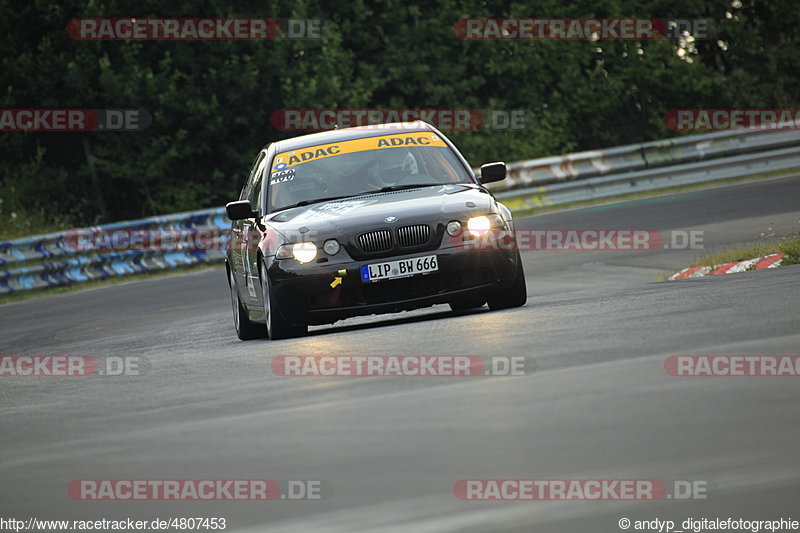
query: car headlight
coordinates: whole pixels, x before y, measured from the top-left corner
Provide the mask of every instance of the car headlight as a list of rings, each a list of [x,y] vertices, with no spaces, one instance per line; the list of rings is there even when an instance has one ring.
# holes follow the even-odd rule
[[[337,254],[340,249],[340,245],[336,239],[327,239],[323,245],[323,249],[325,253],[332,256]]]
[[[301,243],[285,244],[278,248],[276,254],[276,258],[281,259],[287,259],[293,256],[299,263],[308,263],[314,260],[317,254],[317,246],[312,242],[299,242]]]
[[[478,216],[470,218],[467,222],[467,227],[468,231],[472,236],[480,238],[488,234],[491,228],[501,228],[506,226],[501,216],[493,212],[493,214]]]

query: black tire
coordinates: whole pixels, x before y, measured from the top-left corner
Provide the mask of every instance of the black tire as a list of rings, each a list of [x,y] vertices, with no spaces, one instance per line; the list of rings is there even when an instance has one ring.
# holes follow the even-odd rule
[[[449,302],[449,305],[452,311],[464,311],[472,309],[476,309],[481,307],[486,304],[485,298],[477,298],[479,299],[463,300],[459,301]]]
[[[252,322],[249,318],[249,314],[242,304],[237,291],[234,277],[230,269],[228,272],[229,279],[228,280],[230,286],[234,325],[237,335],[240,340],[250,340],[254,339],[265,338],[267,333],[263,324]]]
[[[513,284],[507,289],[498,292],[489,297],[487,302],[491,310],[499,310],[524,306],[527,300],[527,292],[524,272],[520,255],[517,253],[517,272]]]
[[[269,281],[262,265],[260,275],[262,289],[267,337],[273,340],[283,339],[301,336],[306,334],[308,329],[307,325],[299,326],[292,325],[285,321],[276,304],[269,286]]]

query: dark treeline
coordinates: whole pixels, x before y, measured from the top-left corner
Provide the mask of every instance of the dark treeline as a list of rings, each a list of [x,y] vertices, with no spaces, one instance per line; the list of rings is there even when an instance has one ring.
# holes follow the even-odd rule
[[[259,0],[223,7],[207,1],[87,0],[2,0],[2,108],[145,108],[152,116],[152,124],[141,133],[0,133],[0,218],[5,236],[67,225],[84,225],[219,205],[236,196],[254,154],[265,142],[297,134],[274,130],[269,116],[278,109],[313,108],[364,109],[374,108],[523,109],[536,118],[534,126],[520,131],[449,133],[473,164],[500,159],[509,161],[669,137],[661,117],[671,108],[798,108],[800,60],[800,11],[796,0],[741,0],[678,2],[671,0],[585,0],[566,6],[559,0],[517,2],[385,0],[332,2],[301,0],[283,3]],[[708,40],[595,41],[465,41],[454,36],[453,23],[463,17],[614,17],[705,18],[715,20],[720,34]],[[133,17],[258,17],[330,20],[333,30],[322,40],[221,41],[74,41],[66,31],[66,22],[75,17]]]

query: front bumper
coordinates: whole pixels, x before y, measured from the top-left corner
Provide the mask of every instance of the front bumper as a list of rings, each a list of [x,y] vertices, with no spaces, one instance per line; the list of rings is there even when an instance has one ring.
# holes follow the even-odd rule
[[[347,317],[396,312],[415,309],[459,300],[477,298],[488,295],[511,286],[516,274],[519,257],[517,251],[497,250],[471,250],[460,248],[441,248],[436,250],[364,261],[356,261],[303,264],[291,259],[273,261],[268,270],[272,291],[278,308],[285,319],[292,324],[328,324]],[[372,282],[362,282],[360,273],[361,265],[427,256],[437,254],[438,270],[429,274]],[[341,278],[341,283],[331,286],[337,276]],[[347,275],[339,276],[339,270],[345,270]]]

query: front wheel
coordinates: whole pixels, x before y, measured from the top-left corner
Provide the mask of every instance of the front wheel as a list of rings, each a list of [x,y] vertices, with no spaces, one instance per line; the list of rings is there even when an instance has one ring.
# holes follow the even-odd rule
[[[508,288],[492,295],[487,299],[490,310],[499,310],[523,306],[527,300],[527,293],[523,267],[520,255],[518,251],[517,258],[518,263],[516,275],[513,284]]]
[[[260,274],[266,326],[266,333],[269,338],[273,340],[283,339],[295,337],[303,335],[307,333],[307,325],[297,326],[290,324],[284,320],[276,303],[271,291],[268,277],[263,266],[262,266]]]

